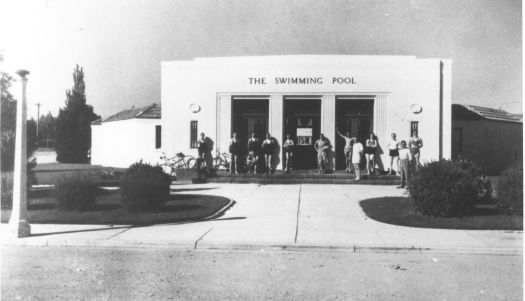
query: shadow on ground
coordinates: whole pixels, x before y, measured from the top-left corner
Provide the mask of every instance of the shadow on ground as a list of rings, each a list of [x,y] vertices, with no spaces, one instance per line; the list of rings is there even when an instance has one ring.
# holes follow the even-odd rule
[[[53,198],[49,197],[29,200],[27,218],[30,223],[45,224],[82,224],[105,225],[122,225],[145,226],[170,223],[191,222],[197,222],[211,217],[217,218],[223,215],[226,210],[233,205],[229,198],[213,195],[181,194],[171,195],[163,206],[157,208],[135,212],[127,210],[120,205],[120,196],[118,192],[106,193],[97,196],[96,204],[88,210],[77,211],[79,210],[69,211],[60,210]],[[2,209],[1,216],[2,223],[7,223],[9,219],[11,211],[10,209]]]
[[[425,228],[451,229],[472,230],[523,230],[522,216],[512,216],[500,214],[494,205],[484,204],[478,205],[472,214],[462,217],[431,217],[420,214],[417,210],[412,199],[407,197],[384,197],[380,198],[373,198],[364,200],[359,203],[366,215],[370,218],[380,222],[401,226]]]

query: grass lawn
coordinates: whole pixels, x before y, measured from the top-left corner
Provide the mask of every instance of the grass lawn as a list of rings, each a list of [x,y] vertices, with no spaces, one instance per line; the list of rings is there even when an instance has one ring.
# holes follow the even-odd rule
[[[439,217],[430,217],[417,213],[412,199],[405,197],[383,197],[364,200],[359,203],[367,216],[380,222],[402,226],[426,228],[456,229],[473,230],[523,230],[523,218],[520,216],[511,216],[499,214],[494,205],[478,205],[472,215],[464,217],[443,218]]]
[[[114,225],[118,224],[131,225],[149,225],[163,223],[169,223],[185,221],[199,220],[212,215],[229,203],[229,199],[223,197],[207,195],[183,194],[172,194],[164,206],[155,211],[143,212],[129,212],[120,206],[120,195],[118,191],[107,191],[97,197],[97,203],[95,207],[88,211],[62,211],[57,208],[54,200],[50,197],[45,197],[28,200],[28,222],[33,223],[80,224],[107,224]],[[9,219],[11,211],[2,209],[1,214],[1,223],[7,223]]]

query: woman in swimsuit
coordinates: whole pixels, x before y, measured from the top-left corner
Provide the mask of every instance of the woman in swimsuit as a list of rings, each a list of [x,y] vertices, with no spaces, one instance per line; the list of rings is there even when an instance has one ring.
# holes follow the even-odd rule
[[[232,174],[233,173],[238,174],[238,158],[240,151],[240,142],[238,138],[237,140],[237,134],[234,132],[230,141],[229,151],[231,155],[231,161],[230,172],[228,173]]]
[[[375,163],[374,159],[377,147],[377,140],[376,136],[372,133],[371,132],[369,139],[366,140],[365,145],[365,150],[364,150],[366,161],[366,165],[367,171],[369,175],[373,173],[375,168]]]
[[[351,172],[352,167],[352,163],[351,158],[352,152],[353,140],[349,132],[346,132],[346,135],[342,135],[338,129],[336,129],[338,135],[345,140],[345,143],[344,152],[346,163],[346,172]]]
[[[206,165],[206,155],[209,151],[209,146],[206,137],[204,133],[201,133],[199,138],[197,142],[198,156],[198,163],[199,161],[198,167],[202,166],[202,164]]]
[[[418,133],[414,130],[412,133],[412,137],[409,140],[409,148],[412,155],[413,162],[416,169],[417,170],[419,170],[420,164],[420,150],[423,146],[423,144],[422,139],[418,137]]]
[[[286,139],[283,145],[285,157],[285,163],[284,161],[283,171],[289,172],[291,168],[293,154],[294,148],[294,141],[291,139],[290,134],[286,134]]]
[[[266,133],[266,137],[261,146],[263,154],[264,154],[266,167],[266,173],[268,174],[269,172],[273,173],[272,164],[272,159],[274,150],[274,146],[270,133]]]
[[[248,152],[254,152],[255,156],[259,154],[259,148],[260,144],[259,139],[255,137],[255,132],[251,132],[250,137],[248,140]]]

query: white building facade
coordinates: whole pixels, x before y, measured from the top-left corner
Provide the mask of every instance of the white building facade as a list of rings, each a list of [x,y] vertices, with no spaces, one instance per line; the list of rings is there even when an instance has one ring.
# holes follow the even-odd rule
[[[91,127],[92,133],[91,164],[98,165],[127,168],[132,164],[141,160],[146,163],[155,164],[159,163],[161,154],[161,110],[159,105],[154,104],[143,108],[135,108],[123,111],[93,123]]]
[[[408,139],[412,130],[417,130],[425,145],[421,150],[421,161],[428,161],[451,157],[451,59],[420,59],[410,56],[348,56],[303,55],[295,56],[230,57],[222,58],[198,58],[187,61],[171,61],[162,63],[162,150],[169,155],[181,152],[197,156],[196,141],[201,131],[215,143],[213,147],[227,153],[232,132],[236,132],[243,144],[247,143],[249,133],[254,132],[261,140],[267,131],[281,146],[286,134],[290,134],[297,144],[295,163],[297,169],[315,168],[316,161],[313,144],[321,132],[334,146],[330,161],[331,168],[344,169],[343,140],[336,134],[336,130],[358,137],[363,142],[372,132],[379,138],[378,163],[380,168],[389,166],[387,146],[391,133],[396,133],[399,141]],[[283,153],[278,151],[278,157]]]

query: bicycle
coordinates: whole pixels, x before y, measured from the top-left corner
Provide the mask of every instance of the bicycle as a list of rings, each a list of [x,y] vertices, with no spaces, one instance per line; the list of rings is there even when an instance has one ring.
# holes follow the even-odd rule
[[[217,148],[215,157],[213,159],[213,168],[216,170],[221,169],[219,168],[224,167],[228,173],[230,169],[230,155],[226,153],[221,153],[219,148]]]
[[[162,153],[160,159],[164,161],[164,163],[160,165],[168,173],[172,176],[176,175],[176,170],[187,170],[195,168],[196,164],[196,159],[190,155],[186,155],[180,152],[173,157],[167,157],[165,153]]]

